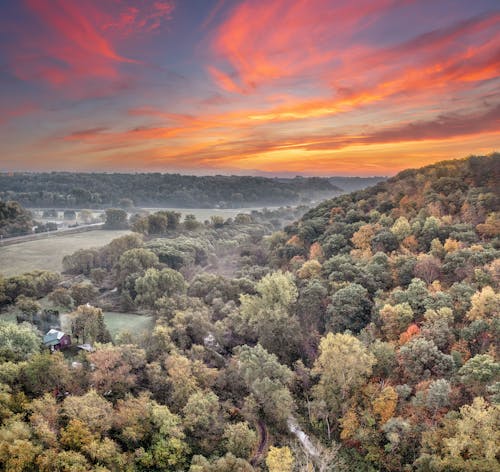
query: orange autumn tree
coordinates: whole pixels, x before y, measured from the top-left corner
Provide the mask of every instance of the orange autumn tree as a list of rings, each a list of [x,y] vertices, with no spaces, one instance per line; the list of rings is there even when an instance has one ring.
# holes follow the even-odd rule
[[[309,252],[309,259],[312,260],[316,260],[320,262],[324,261],[324,253],[322,248],[319,242],[316,242],[311,245]]]
[[[400,335],[399,340],[399,344],[402,345],[406,344],[409,341],[415,336],[419,334],[421,330],[420,329],[416,324],[411,324],[407,329],[407,330]]]

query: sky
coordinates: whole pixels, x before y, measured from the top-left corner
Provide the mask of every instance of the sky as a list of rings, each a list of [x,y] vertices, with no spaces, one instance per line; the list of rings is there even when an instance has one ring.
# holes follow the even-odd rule
[[[489,153],[500,150],[500,1],[494,0],[121,0],[0,0],[3,9],[0,19],[0,171],[66,171],[175,172],[195,174],[308,175],[390,175],[409,167],[417,167],[446,159]]]

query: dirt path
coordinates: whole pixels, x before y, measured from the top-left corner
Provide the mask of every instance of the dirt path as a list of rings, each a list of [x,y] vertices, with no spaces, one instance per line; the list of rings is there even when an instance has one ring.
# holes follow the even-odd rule
[[[259,443],[258,447],[251,460],[250,463],[254,468],[262,456],[263,453],[267,446],[268,438],[268,433],[267,428],[265,424],[262,420],[259,420],[257,424],[259,437]]]
[[[94,224],[82,225],[75,227],[58,229],[58,230],[40,233],[36,233],[25,235],[6,238],[2,238],[0,242],[0,246],[8,246],[25,242],[47,239],[53,237],[63,236],[71,234],[76,234],[101,229],[104,227],[104,223],[96,223]]]

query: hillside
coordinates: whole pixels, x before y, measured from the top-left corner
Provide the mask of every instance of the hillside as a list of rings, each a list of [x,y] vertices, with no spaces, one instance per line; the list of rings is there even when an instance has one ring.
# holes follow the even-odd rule
[[[313,392],[327,404],[316,413],[317,430],[333,429],[337,438],[377,470],[402,470],[411,464],[419,471],[494,470],[498,465],[498,445],[494,447],[489,437],[500,413],[498,409],[500,370],[498,346],[500,323],[499,269],[500,223],[500,154],[443,162],[417,170],[407,170],[376,186],[326,201],[310,211],[273,241],[272,264],[296,274],[300,293],[310,297],[299,316],[308,328],[308,345],[319,345],[319,359],[313,353],[315,373],[324,372]],[[363,343],[366,355],[374,356],[366,362],[364,374],[337,393],[319,390],[322,381],[330,382],[333,368],[318,362],[332,346],[336,336],[321,337],[328,333],[351,332]],[[484,430],[473,432],[479,415],[484,415]],[[467,441],[478,441],[482,446],[476,449]],[[331,362],[339,362],[332,352]],[[353,340],[343,339],[345,345]]]

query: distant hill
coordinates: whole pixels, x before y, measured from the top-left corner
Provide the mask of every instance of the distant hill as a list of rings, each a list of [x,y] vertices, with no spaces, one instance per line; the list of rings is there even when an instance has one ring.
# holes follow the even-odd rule
[[[363,189],[377,184],[386,180],[387,180],[387,177],[373,176],[375,177],[351,177],[336,176],[328,178],[332,184],[341,188],[347,192],[351,192]]]
[[[473,156],[466,159],[448,160],[418,169],[408,169],[374,186],[325,201],[305,214],[301,221],[294,228],[299,229],[310,222],[319,225],[315,231],[317,235],[306,237],[311,242],[321,239],[324,233],[333,222],[338,223],[343,220],[350,223],[374,221],[373,211],[391,218],[404,216],[410,219],[428,216],[446,217],[455,223],[474,225],[483,223],[491,212],[498,211],[500,191],[500,154],[496,153],[489,156]],[[332,211],[341,207],[341,212],[332,217]]]
[[[201,177],[185,175],[152,173],[131,174],[81,173],[55,172],[51,173],[17,173],[0,175],[0,200],[15,200],[27,207],[57,207],[94,208],[114,206],[154,206],[197,208],[210,208],[214,207],[235,208],[258,206],[272,206],[305,203],[331,197],[344,191],[327,178],[311,177],[287,178],[283,179],[245,176],[205,176]]]

